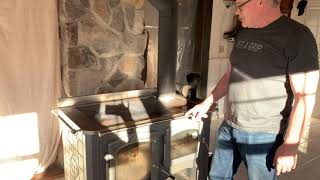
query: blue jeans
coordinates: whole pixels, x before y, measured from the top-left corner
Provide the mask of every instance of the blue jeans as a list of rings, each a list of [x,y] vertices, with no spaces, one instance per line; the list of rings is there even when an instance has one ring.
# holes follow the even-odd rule
[[[235,174],[241,162],[243,161],[246,167],[249,180],[277,180],[274,167],[272,165],[273,160],[276,149],[283,143],[283,136],[275,134],[267,133],[253,132],[249,132],[238,129],[232,127],[224,121],[218,129],[216,145],[210,171],[209,176],[211,180],[231,180]]]

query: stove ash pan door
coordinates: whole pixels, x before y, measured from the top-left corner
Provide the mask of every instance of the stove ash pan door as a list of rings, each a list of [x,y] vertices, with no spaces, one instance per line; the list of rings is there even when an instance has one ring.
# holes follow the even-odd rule
[[[150,126],[145,126],[143,127],[139,127],[135,129],[125,130],[112,134],[117,137],[115,141],[111,142],[107,145],[107,152],[104,158],[106,162],[106,179],[109,180],[151,180],[165,179],[158,168],[154,168],[154,165],[160,165],[163,158],[163,137],[160,132],[150,132]]]

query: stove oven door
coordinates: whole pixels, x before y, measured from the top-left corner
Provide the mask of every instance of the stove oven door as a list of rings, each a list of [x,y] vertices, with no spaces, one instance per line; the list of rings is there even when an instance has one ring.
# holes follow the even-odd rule
[[[165,163],[164,161],[165,166],[169,166],[170,171],[173,176],[177,179],[182,180],[196,180],[198,175],[198,168],[196,163],[199,151],[200,141],[200,136],[202,128],[202,121],[191,120],[186,118],[178,118],[170,122],[170,129],[167,129],[166,137],[164,142],[167,147],[169,145],[170,151],[165,152]]]

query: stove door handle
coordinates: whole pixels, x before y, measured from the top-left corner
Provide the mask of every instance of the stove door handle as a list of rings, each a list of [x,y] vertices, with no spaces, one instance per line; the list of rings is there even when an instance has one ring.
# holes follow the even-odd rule
[[[167,177],[173,180],[175,180],[175,177],[171,175],[170,175]]]

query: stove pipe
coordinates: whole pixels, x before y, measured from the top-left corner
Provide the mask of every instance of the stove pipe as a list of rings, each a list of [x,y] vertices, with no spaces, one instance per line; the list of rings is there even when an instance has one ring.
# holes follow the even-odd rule
[[[175,88],[176,68],[177,46],[177,4],[176,0],[149,0],[150,3],[158,10],[159,14],[159,21],[158,44],[158,74],[157,87],[158,97],[164,96],[171,95],[175,94]]]

